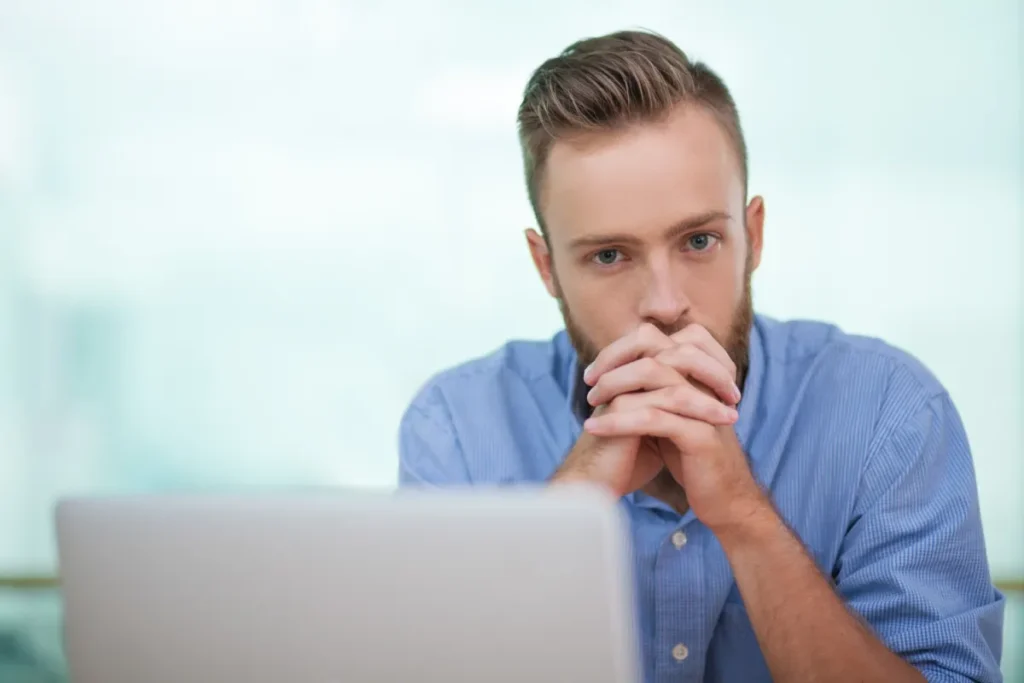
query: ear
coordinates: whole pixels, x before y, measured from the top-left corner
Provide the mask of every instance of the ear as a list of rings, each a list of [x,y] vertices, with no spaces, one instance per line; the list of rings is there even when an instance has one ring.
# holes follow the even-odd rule
[[[558,298],[558,289],[555,279],[550,251],[546,241],[534,228],[528,228],[525,233],[532,260],[549,294],[553,297]]]
[[[760,196],[754,196],[746,208],[746,228],[752,269],[756,270],[760,263],[763,244],[763,230],[765,215],[764,199]]]

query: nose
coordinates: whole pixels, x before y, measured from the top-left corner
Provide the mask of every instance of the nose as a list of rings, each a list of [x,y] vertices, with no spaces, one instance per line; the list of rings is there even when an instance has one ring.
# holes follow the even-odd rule
[[[648,261],[647,278],[643,295],[641,299],[639,314],[642,319],[664,329],[671,329],[689,312],[690,303],[684,292],[681,279],[682,273],[676,271],[670,258],[652,259]]]

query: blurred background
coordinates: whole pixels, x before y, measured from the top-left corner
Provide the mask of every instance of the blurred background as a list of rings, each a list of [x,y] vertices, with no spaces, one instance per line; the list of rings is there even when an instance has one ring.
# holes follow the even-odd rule
[[[854,332],[881,336],[919,356],[945,383],[962,413],[974,451],[992,571],[1009,597],[1004,660],[1007,681],[1024,681],[1024,282],[1022,104],[1024,10],[1016,0],[842,3],[531,0],[485,3],[462,0],[180,0],[176,2],[0,0],[0,681],[63,681],[51,513],[54,499],[68,493],[321,486],[392,487],[396,480],[396,427],[406,403],[429,375],[516,338],[546,338],[559,329],[560,317],[532,271],[521,230],[532,223],[522,179],[514,116],[530,70],[577,38],[629,27],[656,29],[722,74],[738,102],[750,148],[751,190],[767,198],[766,251],[755,281],[755,306],[773,317],[826,319]]]

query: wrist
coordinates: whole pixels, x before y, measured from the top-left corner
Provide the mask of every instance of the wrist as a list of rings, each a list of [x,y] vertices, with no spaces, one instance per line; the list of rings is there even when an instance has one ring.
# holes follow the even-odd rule
[[[548,486],[571,486],[586,485],[607,488],[611,488],[586,468],[571,466],[564,466],[559,469],[548,479]]]
[[[762,542],[773,535],[776,530],[784,526],[782,521],[767,495],[758,490],[757,494],[744,501],[734,501],[731,514],[709,527],[725,550]]]
[[[548,485],[570,485],[591,482],[590,478],[572,468],[560,468],[548,480]]]

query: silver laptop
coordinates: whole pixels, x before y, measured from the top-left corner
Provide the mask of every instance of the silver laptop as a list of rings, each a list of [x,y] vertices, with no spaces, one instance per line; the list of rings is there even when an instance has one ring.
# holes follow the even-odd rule
[[[545,682],[632,683],[639,679],[626,525],[613,500],[583,489],[399,493],[95,498],[64,499],[56,508],[57,533],[65,613],[65,648],[72,683],[310,683],[375,682],[502,683]]]

